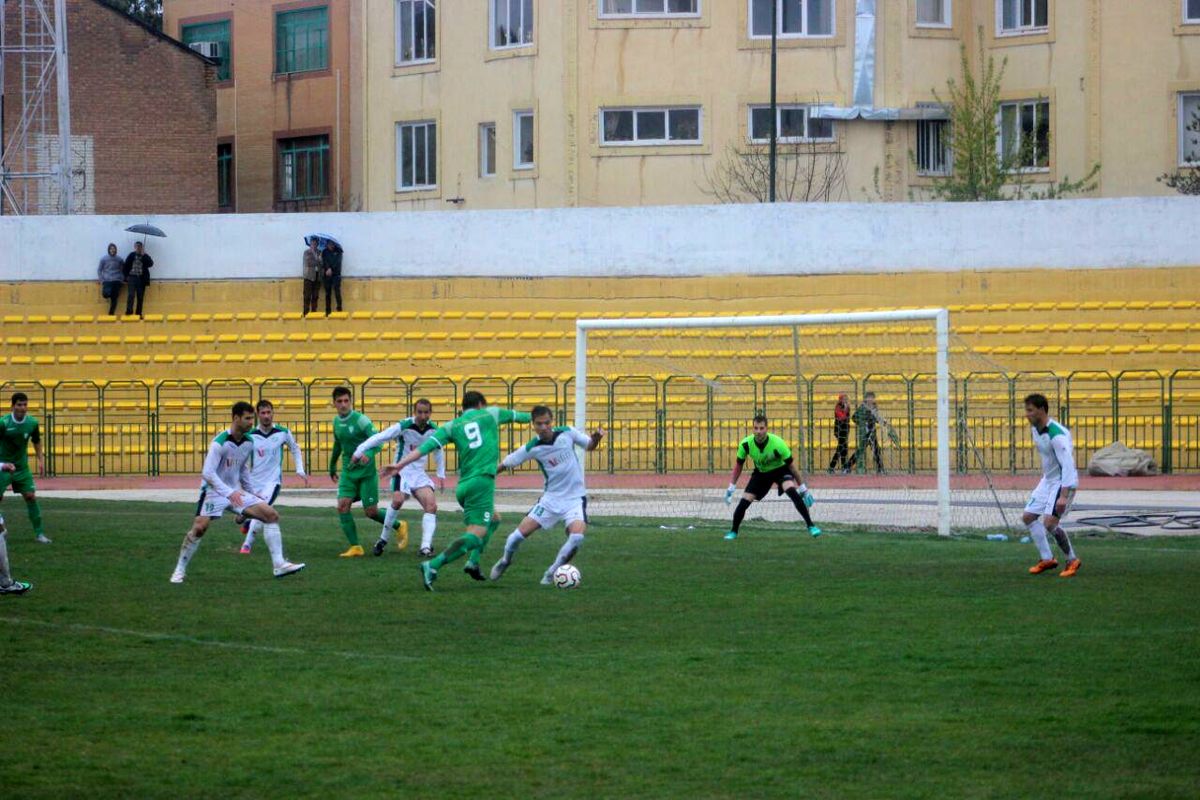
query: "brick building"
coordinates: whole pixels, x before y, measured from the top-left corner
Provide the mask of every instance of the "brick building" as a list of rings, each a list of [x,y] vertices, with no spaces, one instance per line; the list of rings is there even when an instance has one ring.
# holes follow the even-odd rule
[[[136,21],[99,0],[67,0],[67,18],[75,208],[78,213],[116,214],[137,213],[211,213],[217,211],[216,65],[174,39]],[[22,97],[17,59],[10,55],[5,64],[4,119],[11,128],[20,116]],[[17,14],[6,16],[7,38],[19,37]],[[25,213],[54,213],[40,208],[33,192]],[[47,111],[54,127],[55,103],[50,96]],[[0,213],[12,213],[6,206]]]

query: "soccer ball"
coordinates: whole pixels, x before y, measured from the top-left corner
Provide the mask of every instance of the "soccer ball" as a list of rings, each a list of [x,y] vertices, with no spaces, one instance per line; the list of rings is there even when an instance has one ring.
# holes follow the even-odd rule
[[[580,583],[581,579],[581,575],[578,569],[574,565],[566,564],[557,568],[553,574],[552,578],[554,586],[560,589],[571,589],[577,587]]]

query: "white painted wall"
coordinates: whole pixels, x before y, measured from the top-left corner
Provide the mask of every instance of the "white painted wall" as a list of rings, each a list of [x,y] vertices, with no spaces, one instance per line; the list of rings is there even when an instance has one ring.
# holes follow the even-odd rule
[[[95,280],[97,262],[111,240],[125,256],[136,237],[122,230],[129,225],[147,221],[167,231],[168,239],[150,239],[147,248],[155,260],[154,279],[299,278],[304,234],[317,230],[335,236],[345,246],[344,274],[350,277],[479,276],[512,277],[646,275],[678,276],[721,273],[792,274],[1019,268],[1079,268],[1192,266],[1200,263],[1196,235],[1200,198],[1164,197],[1039,202],[855,204],[802,204],[373,213],[151,216],[0,217],[0,280]]]

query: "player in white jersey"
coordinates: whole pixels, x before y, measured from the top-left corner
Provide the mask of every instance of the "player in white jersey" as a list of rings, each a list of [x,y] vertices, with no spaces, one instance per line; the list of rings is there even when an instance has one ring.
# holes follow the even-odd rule
[[[274,577],[282,577],[302,570],[306,565],[288,562],[284,557],[278,514],[268,501],[253,492],[250,485],[251,465],[255,446],[249,432],[254,425],[255,409],[248,402],[240,401],[232,406],[230,428],[217,435],[210,445],[202,471],[203,481],[193,523],[183,542],[176,567],[170,579],[171,583],[184,583],[188,565],[213,519],[219,518],[226,509],[264,523],[264,537],[272,558]]]
[[[589,436],[574,427],[553,427],[553,412],[547,406],[536,406],[531,411],[532,423],[536,436],[527,444],[505,457],[500,464],[501,469],[512,469],[532,459],[537,461],[545,476],[544,491],[537,503],[507,539],[503,556],[493,567],[490,574],[491,581],[498,580],[510,565],[521,543],[540,528],[550,529],[561,521],[565,525],[567,537],[555,560],[542,576],[541,584],[550,584],[555,570],[560,566],[570,562],[582,544],[586,530],[587,519],[586,508],[587,500],[583,470],[575,451],[576,446],[590,451],[596,449],[605,433],[601,427]]]
[[[0,514],[0,595],[16,594],[23,594],[32,589],[32,584],[26,581],[14,580],[11,576],[7,551],[6,530],[3,516]],[[11,473],[16,472],[16,466],[8,462],[0,462],[0,471]]]
[[[391,539],[398,513],[409,496],[414,497],[422,509],[422,539],[419,555],[425,558],[433,557],[433,540],[436,529],[437,504],[433,482],[426,470],[427,459],[420,459],[403,468],[391,481],[393,496],[383,524],[380,536],[373,549],[374,556],[381,556]],[[437,423],[431,421],[432,407],[430,400],[422,398],[414,404],[413,415],[374,435],[358,446],[353,455],[357,457],[392,440],[400,441],[395,458],[397,462],[422,445],[437,429]],[[438,491],[445,489],[445,450],[438,448],[434,453]],[[399,550],[407,546],[407,523],[401,520]]]
[[[1033,443],[1041,458],[1043,475],[1025,508],[1023,519],[1038,550],[1040,561],[1028,571],[1034,575],[1058,567],[1047,538],[1047,532],[1052,534],[1066,558],[1066,566],[1059,577],[1072,577],[1078,572],[1081,563],[1067,534],[1060,524],[1068,512],[1078,487],[1078,475],[1073,456],[1073,445],[1069,430],[1050,417],[1047,397],[1040,394],[1030,394],[1024,399],[1026,419],[1031,423]]]
[[[249,432],[254,441],[254,453],[250,474],[251,491],[273,505],[281,488],[283,451],[285,447],[290,451],[297,475],[304,480],[305,486],[309,484],[301,450],[292,433],[285,427],[275,425],[273,419],[273,404],[268,399],[260,399],[256,406],[258,425]],[[257,533],[264,527],[260,520],[247,520],[243,526],[245,537],[240,553],[249,555]]]

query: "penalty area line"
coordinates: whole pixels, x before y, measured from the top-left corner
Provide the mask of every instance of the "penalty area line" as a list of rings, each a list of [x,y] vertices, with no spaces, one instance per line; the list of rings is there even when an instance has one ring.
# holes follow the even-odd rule
[[[367,660],[377,660],[408,663],[426,660],[421,656],[411,656],[351,651],[311,649],[266,645],[193,637],[185,635],[150,631],[142,631],[104,626],[90,625],[76,623],[66,624],[10,617],[0,617],[0,623],[37,627],[54,630],[142,639],[229,650],[291,656],[327,656],[344,659]]]

